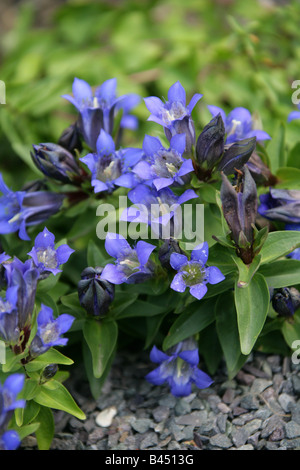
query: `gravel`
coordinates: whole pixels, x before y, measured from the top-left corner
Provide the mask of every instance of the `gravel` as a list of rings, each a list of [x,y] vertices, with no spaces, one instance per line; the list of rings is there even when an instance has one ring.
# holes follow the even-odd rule
[[[76,401],[86,414],[86,421],[81,421],[60,411],[55,411],[56,432],[51,446],[53,450],[232,450],[300,450],[300,365],[293,365],[289,358],[283,358],[277,355],[252,354],[242,369],[234,379],[228,380],[225,367],[221,366],[213,378],[215,382],[206,390],[193,389],[190,396],[182,398],[172,397],[167,386],[153,386],[143,378],[152,368],[147,355],[135,355],[131,352],[123,351],[116,357],[111,371],[104,385],[101,396],[96,401],[91,397],[88,384],[82,375],[82,370],[73,369],[71,378],[66,384]],[[37,449],[35,436],[29,436],[22,441],[21,450]]]

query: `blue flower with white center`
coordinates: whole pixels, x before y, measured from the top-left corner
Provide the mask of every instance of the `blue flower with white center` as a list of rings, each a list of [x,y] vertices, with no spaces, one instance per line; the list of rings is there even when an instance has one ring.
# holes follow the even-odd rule
[[[116,93],[117,81],[114,77],[106,81],[101,85],[95,89],[95,94],[87,82],[81,79],[75,78],[72,87],[73,96],[69,95],[61,96],[66,99],[74,105],[79,113],[79,127],[86,143],[94,150],[96,149],[96,143],[98,135],[102,129],[111,135],[114,125],[114,119],[119,110],[123,110],[123,115],[121,119],[120,126],[124,128],[135,129],[137,126],[137,121],[135,117],[130,114],[131,110],[140,102],[140,96],[133,94],[129,94],[118,97]]]
[[[1,430],[5,428],[10,420],[12,416],[13,412],[16,408],[25,408],[25,400],[18,400],[17,397],[23,388],[24,387],[25,377],[23,374],[15,373],[7,377],[2,386],[0,383],[0,428]]]
[[[180,196],[176,196],[171,189],[167,187],[157,191],[154,187],[150,187],[144,184],[140,184],[128,192],[128,198],[134,205],[124,210],[121,215],[120,220],[124,221],[142,223],[150,225],[153,233],[161,234],[161,231],[174,230],[177,226],[181,226],[181,218],[179,222],[177,218],[181,209],[181,205],[190,200],[198,197],[194,190],[189,189],[183,192]],[[174,226],[170,227],[172,222]],[[172,235],[170,232],[168,236]]]
[[[54,346],[65,346],[69,339],[60,337],[70,329],[75,319],[73,316],[66,314],[61,314],[55,319],[53,315],[53,310],[49,307],[42,304],[41,309],[37,317],[37,332],[30,346],[30,353],[32,357],[35,357],[42,354]]]
[[[208,108],[213,117],[220,113],[224,123],[225,127],[225,132],[227,135],[226,144],[230,144],[235,142],[239,140],[243,140],[248,138],[255,137],[257,141],[261,141],[270,140],[271,138],[267,133],[261,130],[253,128],[253,121],[252,116],[249,110],[245,108],[241,107],[234,108],[227,117],[223,109],[216,106],[209,105]]]
[[[87,165],[92,174],[91,181],[95,193],[102,192],[104,191],[110,193],[114,191],[119,186],[130,188],[137,184],[137,179],[134,173],[130,172],[130,168],[136,164],[142,156],[142,151],[138,149],[129,149],[116,151],[113,138],[103,130],[101,130],[96,143],[97,153],[90,153],[79,159]]]
[[[170,260],[171,267],[177,271],[178,271],[173,280],[170,287],[177,292],[184,292],[188,286],[191,295],[192,295],[199,300],[207,293],[207,283],[216,284],[224,280],[226,278],[217,267],[213,266],[206,267],[206,263],[208,258],[209,251],[207,242],[204,242],[196,247],[192,252],[190,261],[185,255],[177,253],[172,253]]]
[[[55,236],[45,227],[43,231],[37,235],[34,245],[32,249],[28,254],[32,259],[35,266],[41,274],[45,272],[50,272],[55,275],[61,271],[60,266],[67,262],[70,256],[74,251],[68,245],[64,244],[55,249]]]
[[[152,96],[144,99],[145,104],[150,113],[148,120],[155,122],[163,126],[168,139],[170,142],[172,136],[182,133],[186,135],[186,152],[189,152],[195,143],[195,133],[194,124],[191,115],[193,109],[203,95],[199,94],[194,94],[189,104],[186,106],[186,93],[179,80],[170,87],[168,94],[168,101],[164,103],[157,97]]]
[[[166,149],[158,138],[146,135],[143,142],[143,149],[145,156],[141,161],[137,163],[133,170],[140,178],[146,181],[151,180],[156,189],[159,190],[175,183],[182,186],[185,182],[183,177],[194,170],[192,160],[190,159],[184,159],[182,156],[185,150],[186,143],[186,138],[185,134],[177,134],[171,138],[170,144],[170,148]]]
[[[119,234],[108,233],[105,240],[105,249],[110,256],[116,259],[115,264],[107,264],[104,268],[99,279],[107,280],[113,284],[120,284],[125,283],[130,284],[144,282],[152,277],[154,270],[153,264],[149,258],[155,246],[141,240],[137,242],[135,248],[132,248],[124,237]]]
[[[43,222],[58,211],[62,204],[64,197],[63,195],[55,193],[43,191],[36,191],[32,192],[20,191],[14,192],[7,187],[3,180],[1,173],[0,174],[0,191],[3,195],[0,199],[0,234],[6,234],[16,232],[18,231],[19,237],[23,240],[31,240],[27,233],[27,227]]]
[[[181,397],[190,395],[192,391],[192,384],[194,384],[200,389],[209,387],[214,381],[206,374],[198,368],[199,360],[199,355],[196,342],[191,338],[177,344],[165,353],[161,351],[154,346],[151,351],[150,356],[151,361],[160,365],[145,377],[147,381],[155,385],[162,385],[166,383],[170,386],[171,392],[175,397]]]

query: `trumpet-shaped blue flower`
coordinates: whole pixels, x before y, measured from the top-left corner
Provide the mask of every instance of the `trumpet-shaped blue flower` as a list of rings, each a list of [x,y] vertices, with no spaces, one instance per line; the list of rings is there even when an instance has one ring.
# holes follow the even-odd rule
[[[207,267],[206,264],[208,257],[208,245],[206,241],[196,247],[192,252],[190,261],[185,255],[178,253],[173,253],[170,258],[170,263],[173,269],[178,271],[173,280],[170,287],[177,292],[184,292],[188,286],[190,294],[199,300],[207,293],[207,283],[216,284],[224,280],[224,276],[218,268],[214,266]]]
[[[200,389],[209,387],[214,382],[207,374],[198,368],[199,360],[199,355],[196,343],[192,338],[179,343],[175,346],[165,353],[161,351],[154,346],[151,351],[150,356],[151,361],[160,365],[146,376],[146,380],[155,385],[161,385],[165,383],[169,385],[173,395],[177,397],[187,396],[191,394],[193,383]]]
[[[255,137],[257,141],[262,141],[271,139],[271,137],[265,132],[261,130],[253,128],[253,121],[252,116],[249,110],[245,108],[241,107],[234,108],[226,117],[226,115],[223,109],[216,106],[209,105],[208,108],[213,117],[220,113],[224,123],[225,127],[225,132],[227,135],[226,144],[230,144],[235,142],[239,140],[243,140],[248,138]]]
[[[171,138],[170,144],[170,148],[166,149],[158,138],[149,136],[145,136],[143,144],[143,150],[146,157],[139,162],[138,162],[133,171],[142,179],[151,181],[157,190],[158,190],[176,183],[180,185],[184,185],[184,181],[183,177],[194,170],[192,160],[190,159],[184,159],[182,156],[185,150],[186,143],[186,138],[185,134],[177,134]]]
[[[176,196],[170,188],[164,188],[158,191],[153,186],[152,188],[144,184],[140,184],[128,192],[128,199],[136,206],[132,206],[124,210],[121,216],[121,220],[131,222],[135,222],[144,223],[152,226],[155,232],[155,227],[159,230],[159,225],[167,225],[177,212],[182,204],[194,198],[199,198],[193,190],[189,189],[183,192],[180,196]]]
[[[132,248],[124,237],[118,234],[108,233],[105,240],[105,249],[110,256],[116,259],[115,264],[107,264],[102,271],[100,278],[108,281],[114,284],[119,284],[126,283],[130,284],[143,282],[152,277],[154,271],[152,262],[149,258],[155,246],[141,240],[137,242],[135,248]]]
[[[53,310],[49,307],[42,304],[41,309],[37,317],[37,326],[38,324],[37,332],[30,346],[30,354],[34,357],[42,354],[52,347],[57,346],[65,346],[69,339],[60,337],[70,329],[75,318],[73,316],[66,314],[61,314],[55,319],[53,315]]]
[[[95,193],[106,191],[110,193],[119,186],[130,188],[136,185],[138,181],[134,173],[131,172],[130,168],[137,163],[142,156],[142,151],[138,149],[129,149],[116,151],[113,138],[103,130],[101,130],[96,143],[97,153],[90,153],[79,159],[87,165],[92,174],[91,183],[94,188]]]
[[[170,87],[168,94],[168,101],[164,103],[162,100],[157,97],[153,96],[145,98],[144,101],[147,108],[151,113],[148,119],[149,121],[153,121],[163,126],[167,137],[170,142],[172,135],[184,133],[186,136],[186,151],[190,151],[195,142],[195,133],[194,124],[191,115],[193,109],[203,95],[196,93],[192,98],[188,105],[186,103],[186,93],[179,80]]]
[[[132,94],[125,95],[118,97],[116,93],[117,81],[114,77],[106,81],[101,85],[95,89],[95,94],[87,82],[81,79],[75,78],[72,87],[73,96],[69,95],[63,95],[63,97],[73,104],[79,112],[79,127],[85,141],[94,151],[96,148],[96,142],[101,129],[110,134],[112,133],[114,125],[114,119],[119,110],[123,110],[123,115],[120,123],[121,127],[133,129],[137,128],[137,121],[135,117],[130,114],[131,110],[141,101],[138,95]]]
[[[41,274],[45,272],[50,272],[55,275],[61,271],[60,266],[67,262],[70,256],[74,251],[68,245],[64,244],[55,249],[55,237],[45,226],[43,232],[39,233],[35,239],[34,247],[32,249],[28,254],[32,258],[34,265],[39,271]]]
[[[0,298],[0,338],[8,344],[14,344],[18,342],[20,335],[17,306],[18,296],[18,286],[14,286],[12,287],[8,287],[6,291],[6,296]]]
[[[59,210],[63,202],[64,196],[56,193],[41,191],[28,192],[24,191],[20,191],[14,192],[8,188],[4,182],[1,173],[0,176],[0,191],[3,195],[0,199],[0,234],[7,234],[19,231],[19,237],[23,240],[31,240],[27,233],[27,227],[38,224],[45,221]]]

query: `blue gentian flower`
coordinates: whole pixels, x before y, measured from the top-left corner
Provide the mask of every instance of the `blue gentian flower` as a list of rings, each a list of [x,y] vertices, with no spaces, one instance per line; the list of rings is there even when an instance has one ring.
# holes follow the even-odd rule
[[[196,93],[192,98],[189,104],[186,106],[186,93],[179,80],[170,87],[168,94],[168,101],[164,103],[157,97],[152,96],[144,99],[145,105],[150,112],[149,121],[153,121],[163,126],[167,137],[170,142],[172,135],[184,133],[186,136],[186,151],[189,151],[195,142],[195,133],[194,124],[191,115],[192,110],[203,95]]]
[[[20,393],[23,388],[25,380],[25,376],[23,374],[15,373],[7,377],[2,386],[0,383],[0,430],[4,429],[10,420],[12,416],[12,412],[17,408],[25,408],[25,400],[17,399],[18,394]]]
[[[197,367],[199,363],[199,355],[196,343],[192,338],[179,343],[175,346],[165,353],[161,351],[154,346],[151,351],[150,356],[151,361],[160,365],[145,377],[147,381],[155,385],[161,385],[166,383],[170,386],[171,392],[175,397],[181,397],[190,395],[192,391],[192,384],[194,384],[200,389],[209,387],[214,381],[208,375]]]
[[[262,141],[272,139],[266,132],[257,129],[253,129],[253,121],[252,116],[249,110],[245,108],[241,107],[234,108],[228,115],[227,118],[223,109],[216,106],[209,105],[208,108],[213,117],[220,113],[224,123],[225,127],[225,132],[227,135],[226,144],[230,144],[235,142],[239,140],[243,140],[248,138],[255,137],[257,141]]]
[[[198,197],[194,190],[189,189],[183,192],[180,196],[176,196],[170,188],[166,187],[158,191],[154,188],[143,184],[139,184],[128,193],[128,198],[136,207],[132,206],[124,210],[121,216],[120,220],[131,222],[135,222],[144,223],[150,225],[154,233],[161,230],[162,226],[167,226],[173,218],[174,219],[181,205],[190,200]]]
[[[87,82],[81,79],[75,78],[72,87],[73,96],[69,95],[62,95],[75,106],[79,113],[79,127],[86,143],[94,150],[96,149],[96,141],[101,129],[110,134],[112,134],[115,116],[119,110],[123,110],[120,126],[126,128],[135,129],[137,125],[137,121],[134,116],[130,115],[131,110],[139,103],[140,99],[136,94],[130,94],[117,97],[116,92],[117,80],[113,78],[106,81],[101,85],[95,89],[95,94]]]
[[[53,310],[49,307],[43,304],[42,303],[41,309],[37,317],[37,332],[30,346],[30,353],[32,357],[34,357],[42,354],[54,346],[63,346],[67,344],[69,338],[61,338],[61,335],[65,333],[70,329],[75,318],[73,316],[66,314],[61,314],[55,319],[53,315]]]
[[[224,276],[218,268],[214,266],[206,266],[209,251],[207,241],[195,247],[196,248],[192,251],[190,261],[185,255],[177,253],[173,253],[170,258],[170,263],[173,269],[178,271],[173,280],[170,287],[177,292],[184,292],[188,286],[191,295],[192,295],[199,300],[207,293],[207,283],[216,284],[224,280]]]
[[[137,178],[129,169],[136,164],[142,156],[142,151],[137,149],[120,150],[116,151],[113,138],[103,130],[101,130],[96,143],[97,153],[90,153],[79,159],[87,165],[92,174],[91,183],[94,188],[95,193],[106,191],[110,193],[116,189],[119,186],[130,188],[137,184]]]
[[[58,212],[62,204],[64,197],[63,195],[55,193],[43,191],[36,191],[32,192],[20,191],[14,192],[7,187],[3,180],[1,173],[0,174],[0,191],[3,195],[0,199],[0,234],[7,234],[19,231],[19,237],[23,240],[30,240],[26,230],[30,226],[38,224],[45,221],[52,215]]]
[[[288,122],[292,122],[291,121],[296,119],[300,119],[300,104],[296,107],[298,107],[298,111],[293,111],[290,113],[289,114],[287,120]]]
[[[68,245],[64,244],[55,249],[55,237],[45,226],[43,232],[39,233],[35,239],[34,246],[28,254],[32,259],[35,267],[38,269],[41,274],[45,272],[50,272],[55,275],[61,271],[60,266],[67,262],[70,256],[74,251]]]
[[[13,345],[17,343],[20,336],[19,321],[17,308],[18,294],[18,286],[7,287],[5,298],[0,296],[0,338],[8,344]]]
[[[16,335],[14,328],[16,323],[19,332],[22,332],[24,329],[29,331],[31,326],[31,319],[34,307],[37,284],[40,275],[38,270],[33,265],[31,260],[28,260],[24,263],[20,261],[16,256],[12,262],[4,264],[7,283],[8,288],[12,287],[17,288],[15,295],[12,290],[11,299],[11,303],[13,303],[13,294],[17,297],[16,307],[17,315],[17,322],[12,321],[13,317],[11,316],[11,329],[9,333],[13,339]]]
[[[9,430],[0,436],[0,450],[4,450],[11,451],[16,450],[19,446],[21,442],[20,438],[17,432],[13,430]]]
[[[106,280],[114,284],[120,284],[125,283],[130,284],[143,282],[151,278],[154,271],[152,262],[149,258],[155,246],[141,240],[137,242],[135,248],[132,248],[124,237],[119,234],[108,233],[105,240],[105,249],[110,256],[116,259],[115,264],[107,264],[104,268],[101,274],[101,279]]]
[[[170,144],[170,148],[166,149],[158,138],[146,135],[143,142],[143,150],[146,157],[139,162],[138,162],[133,171],[142,179],[142,178],[146,181],[150,179],[157,190],[158,190],[176,183],[182,186],[185,182],[183,177],[194,170],[192,160],[190,159],[184,159],[182,156],[185,150],[185,146],[186,139],[185,134],[177,134],[171,138]]]

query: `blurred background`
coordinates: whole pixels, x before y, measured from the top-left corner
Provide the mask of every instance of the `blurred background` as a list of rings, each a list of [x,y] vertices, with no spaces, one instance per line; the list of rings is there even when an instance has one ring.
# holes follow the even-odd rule
[[[0,105],[0,168],[5,180],[14,190],[18,190],[26,181],[40,176],[31,161],[30,150],[33,143],[57,141],[62,131],[76,119],[75,108],[60,96],[71,91],[74,77],[83,78],[94,87],[115,76],[118,82],[118,94],[137,93],[142,97],[153,95],[166,98],[169,87],[179,79],[186,90],[188,101],[196,91],[204,95],[192,114],[199,129],[211,119],[206,106],[210,104],[221,106],[227,111],[237,106],[246,107],[261,120],[264,130],[274,137],[281,122],[285,124],[289,112],[297,108],[292,103],[292,82],[300,78],[300,1],[250,0],[26,0],[0,0],[0,79],[6,83],[6,105]],[[149,134],[156,132],[159,126],[146,121],[149,114],[142,100],[135,112],[141,122],[137,134],[130,131],[126,134],[125,144],[140,146],[145,132]],[[287,140],[291,145],[299,139],[300,125],[299,119],[286,126]]]

